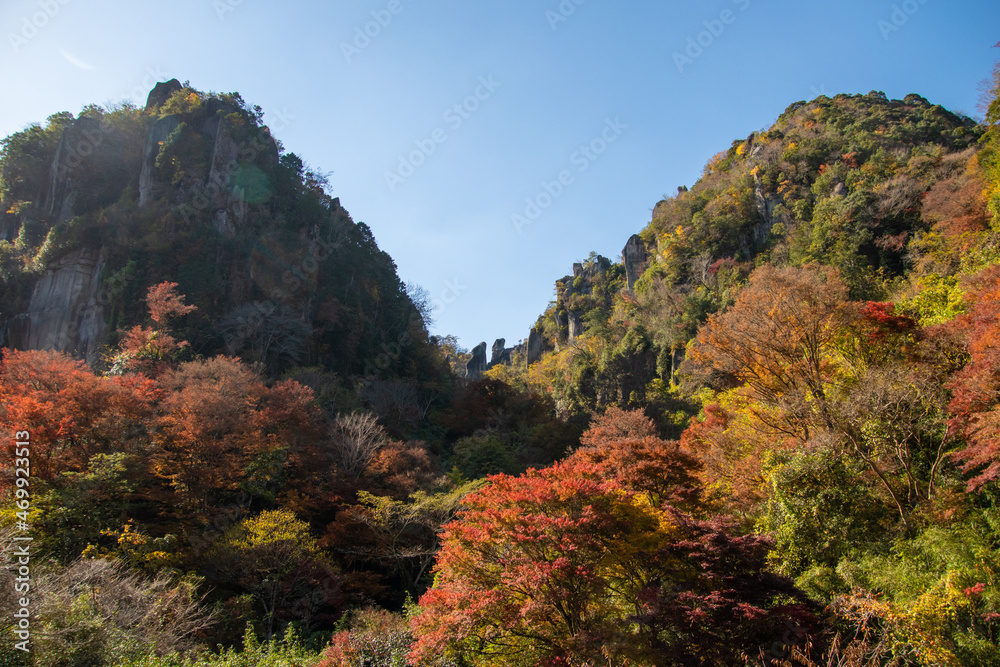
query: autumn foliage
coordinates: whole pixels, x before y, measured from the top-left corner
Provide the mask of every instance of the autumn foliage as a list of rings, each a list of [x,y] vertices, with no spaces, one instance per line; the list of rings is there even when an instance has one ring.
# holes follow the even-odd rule
[[[246,659],[263,651],[253,633],[275,639],[285,627],[331,643],[300,664],[562,667],[1000,664],[1000,525],[997,514],[1000,467],[1000,139],[995,76],[984,126],[912,96],[835,96],[793,105],[770,130],[741,139],[711,160],[700,182],[659,203],[638,242],[646,250],[640,277],[594,255],[557,286],[557,298],[532,331],[543,340],[539,361],[528,366],[520,348],[478,380],[444,373],[461,355],[454,338],[430,342],[413,299],[366,226],[354,224],[293,155],[264,170],[271,184],[233,237],[176,218],[158,194],[139,211],[123,195],[112,208],[80,213],[66,227],[120,238],[105,266],[115,349],[93,369],[61,352],[4,350],[0,359],[0,425],[6,432],[0,490],[0,608],[10,621],[13,536],[28,524],[57,593],[44,592],[39,636],[74,653],[74,664],[114,664],[115,657],[90,658],[88,643],[140,612],[144,629],[162,625],[149,609],[167,611],[157,652],[209,642],[243,645]],[[12,303],[24,300],[39,273],[60,251],[60,226],[47,235],[28,188],[11,181],[18,196],[7,216],[23,233],[0,248],[0,276]],[[186,120],[166,142],[156,163],[178,184],[200,180],[202,135]],[[54,152],[66,114],[7,143],[2,170],[28,158],[42,137]],[[31,432],[30,513],[13,493],[14,430]],[[154,259],[130,246],[176,242],[181,229],[183,249]],[[166,104],[169,111],[189,115],[203,100],[190,91]],[[260,121],[258,111],[224,117],[247,132]],[[149,317],[132,300],[141,285]],[[190,288],[192,306],[170,274]]]
[[[307,437],[311,428],[316,435],[318,415],[311,403],[312,396],[309,390],[292,382],[279,383],[269,388],[248,368],[235,359],[217,357],[211,360],[188,362],[164,375],[159,381],[166,393],[153,461],[155,474],[168,483],[184,506],[203,507],[213,493],[236,491],[252,475],[250,467],[254,462],[269,455],[286,456],[295,446],[297,437]]]
[[[717,374],[749,387],[757,399],[780,409],[781,413],[773,425],[776,429],[806,435],[812,422],[830,423],[828,384],[832,373],[831,354],[848,316],[843,306],[847,299],[847,289],[836,270],[827,267],[781,268],[765,266],[755,271],[733,307],[710,318],[695,340],[690,359],[706,372]]]
[[[123,334],[119,347],[119,352],[111,358],[113,372],[141,372],[152,376],[164,370],[168,361],[172,360],[179,351],[188,346],[188,341],[177,341],[168,326],[171,318],[182,316],[196,310],[195,306],[183,304],[184,296],[176,293],[177,283],[165,282],[150,287],[147,292],[146,303],[153,326],[136,325]]]
[[[695,511],[700,495],[700,483],[695,474],[701,467],[696,458],[680,450],[679,443],[658,439],[653,422],[640,411],[627,411],[613,407],[598,417],[581,438],[582,445],[565,461],[569,465],[579,465],[579,475],[595,475],[601,479],[613,479],[630,492],[646,494],[655,505],[665,503],[690,511]]]
[[[0,368],[0,427],[7,433],[27,429],[38,444],[32,452],[32,476],[42,480],[57,478],[63,471],[84,469],[91,457],[100,453],[123,452],[139,454],[148,452],[151,444],[151,423],[155,418],[155,405],[162,394],[153,382],[140,376],[124,377],[100,377],[83,363],[58,352],[5,350]],[[5,439],[4,448],[11,450],[13,443]]]
[[[740,649],[785,628],[784,621],[804,631],[813,618],[803,605],[774,606],[775,596],[792,594],[788,581],[763,573],[767,542],[759,537],[731,538],[722,524],[697,520],[668,504],[691,479],[694,461],[648,433],[648,422],[638,414],[614,411],[586,434],[587,448],[562,463],[518,477],[494,476],[485,489],[467,497],[458,519],[446,526],[437,564],[437,585],[421,599],[422,613],[414,619],[414,661],[423,665],[438,656],[457,656],[473,665],[563,665],[633,660],[641,664],[688,664],[691,660],[709,658],[714,665],[736,658]],[[662,474],[662,489],[651,482]]]
[[[969,313],[959,318],[955,325],[965,334],[970,361],[954,378],[951,384],[954,397],[949,407],[954,417],[954,423],[968,439],[968,446],[957,455],[964,465],[964,470],[973,474],[968,484],[973,490],[1000,478],[1000,402],[997,397],[1000,390],[1000,267],[994,265],[974,278],[970,296],[974,304]]]

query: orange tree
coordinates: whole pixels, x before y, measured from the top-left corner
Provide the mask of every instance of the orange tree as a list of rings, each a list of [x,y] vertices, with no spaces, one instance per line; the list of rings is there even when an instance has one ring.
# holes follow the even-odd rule
[[[85,363],[60,352],[4,350],[0,368],[0,428],[9,435],[3,447],[9,454],[13,454],[12,437],[15,431],[27,430],[32,434],[31,473],[33,479],[48,481],[58,479],[64,472],[83,472],[94,455],[111,453],[144,454],[149,447],[150,433],[148,428],[159,393],[154,383],[140,375],[115,378],[96,376]],[[0,488],[7,486],[10,475],[4,475]]]
[[[160,392],[152,381],[139,375],[113,378],[97,376],[83,363],[61,352],[4,350],[0,368],[0,430],[5,434],[0,449],[5,454],[0,469],[0,496],[7,511],[15,507],[15,463],[24,464],[24,458],[15,458],[15,432],[30,432],[30,468],[31,524],[36,530],[36,544],[55,557],[75,557],[90,542],[101,538],[101,530],[120,527],[121,516],[133,514],[141,503],[141,491],[149,482],[146,460],[151,449],[152,421]]]
[[[300,470],[313,459],[309,441],[319,434],[319,416],[309,389],[292,381],[286,381],[267,387],[255,372],[237,359],[217,357],[208,360],[187,362],[162,375],[159,386],[165,391],[152,460],[154,473],[171,486],[173,502],[180,508],[205,510],[216,500],[239,491],[271,502],[283,489],[283,481],[293,467]]]
[[[151,381],[141,376],[110,378],[95,375],[84,362],[73,359],[64,353],[45,350],[4,350],[0,370],[0,426],[12,436],[15,431],[30,430],[34,446],[32,450],[32,477],[49,480],[64,472],[85,470],[89,459],[96,454],[112,452],[142,453],[148,444],[149,435],[144,426],[153,413],[153,405],[159,393]],[[13,445],[8,441],[3,447],[12,451]]]
[[[148,375],[156,375],[170,365],[165,362],[173,358],[184,348],[188,346],[187,341],[178,341],[169,333],[170,329],[169,322],[172,318],[184,316],[196,310],[196,306],[184,305],[184,296],[176,292],[177,283],[164,282],[148,287],[146,302],[154,327],[137,325],[124,334],[119,345],[119,351],[110,357],[110,374],[119,375],[128,372],[142,372]]]
[[[487,487],[467,497],[458,519],[446,526],[436,567],[436,586],[420,599],[421,611],[411,622],[416,641],[410,658],[417,664],[432,664],[441,657],[475,665],[537,665],[619,664],[624,660],[643,665],[732,664],[744,650],[754,654],[795,640],[788,628],[804,634],[813,620],[788,581],[768,573],[763,562],[770,543],[759,536],[732,537],[722,524],[696,520],[668,505],[655,505],[649,493],[632,490],[594,463],[574,459],[518,477],[492,476]]]
[[[656,505],[666,502],[675,507],[697,513],[701,498],[701,490],[695,473],[701,468],[700,462],[690,454],[681,451],[678,442],[658,438],[652,421],[640,410],[627,411],[611,406],[604,414],[596,418],[581,438],[581,445],[567,461],[584,464],[585,469],[594,466],[591,474],[604,479],[614,479],[629,492],[647,494],[649,501]]]
[[[967,447],[956,455],[963,463],[964,470],[972,475],[968,489],[973,490],[1000,479],[1000,403],[997,398],[1000,387],[1000,282],[1000,266],[991,266],[973,278],[969,298],[970,304],[969,312],[944,326],[957,332],[965,344],[969,357],[968,363],[952,378],[949,386],[954,395],[949,407],[953,416],[952,423],[966,439]]]
[[[700,331],[690,353],[694,368],[714,376],[716,384],[742,384],[748,386],[757,400],[779,408],[770,426],[779,432],[806,440],[817,427],[832,429],[834,421],[831,408],[830,385],[834,375],[833,358],[849,314],[844,307],[849,292],[834,268],[816,266],[776,268],[765,265],[755,271],[733,307],[712,316]]]

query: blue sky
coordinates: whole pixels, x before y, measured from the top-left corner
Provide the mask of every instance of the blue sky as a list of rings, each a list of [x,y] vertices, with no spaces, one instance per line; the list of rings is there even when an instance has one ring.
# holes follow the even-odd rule
[[[751,132],[769,126],[789,104],[822,94],[883,92],[896,99],[915,92],[954,111],[977,115],[978,87],[1000,55],[1000,5],[996,0],[826,0],[657,0],[511,0],[500,2],[437,0],[371,0],[331,3],[296,0],[174,0],[170,1],[3,0],[0,14],[0,137],[59,111],[130,98],[141,103],[156,80],[175,77],[205,91],[236,92],[261,107],[276,136],[315,169],[329,173],[332,190],[356,220],[370,224],[381,247],[394,257],[403,280],[424,286],[436,306],[434,332],[456,334],[465,347],[504,336],[510,345],[522,338],[553,296],[553,283],[593,250],[616,260],[629,236],[644,227],[657,200],[696,180],[709,157]]]

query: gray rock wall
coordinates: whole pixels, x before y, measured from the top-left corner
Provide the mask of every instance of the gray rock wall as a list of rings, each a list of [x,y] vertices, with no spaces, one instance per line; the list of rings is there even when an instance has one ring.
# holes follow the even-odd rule
[[[92,365],[100,360],[100,355],[107,336],[107,325],[105,321],[105,310],[100,298],[100,275],[105,261],[99,251],[80,249],[66,255],[55,267],[40,278],[34,289],[27,312],[15,317],[9,325],[8,342],[14,348],[64,351],[85,360]]]
[[[529,333],[526,356],[527,358],[527,365],[530,366],[541,359],[544,348],[544,342],[541,333],[533,327]]]

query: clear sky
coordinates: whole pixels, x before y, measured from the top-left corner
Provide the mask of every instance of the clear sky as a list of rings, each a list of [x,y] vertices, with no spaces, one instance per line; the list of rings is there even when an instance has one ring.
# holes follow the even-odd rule
[[[896,99],[915,92],[951,110],[977,116],[978,89],[1000,54],[1000,3],[995,0],[618,0],[435,0],[364,0],[329,3],[304,0],[3,0],[0,9],[0,137],[52,114],[129,98],[141,103],[154,82],[176,77],[203,91],[240,92],[247,102],[260,105],[274,134],[315,169],[330,173],[331,188],[356,221],[365,221],[396,262],[403,280],[425,287],[436,305],[434,332],[456,334],[465,347],[504,336],[510,345],[521,339],[554,295],[553,283],[593,250],[616,260],[629,236],[643,229],[657,200],[696,180],[710,156],[769,124],[790,104],[822,94],[883,92]]]

